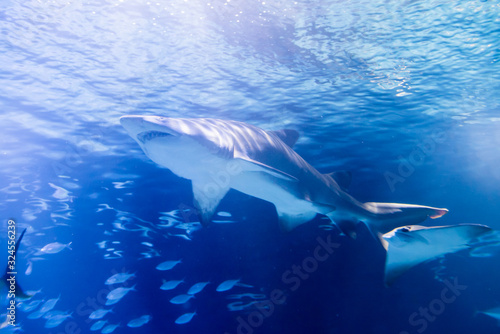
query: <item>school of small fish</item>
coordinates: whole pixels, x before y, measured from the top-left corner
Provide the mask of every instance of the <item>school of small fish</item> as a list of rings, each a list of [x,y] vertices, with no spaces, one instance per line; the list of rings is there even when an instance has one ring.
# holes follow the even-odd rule
[[[142,250],[137,260],[149,261],[151,270],[157,270],[164,278],[158,282],[157,289],[180,312],[172,316],[176,325],[186,325],[196,320],[197,312],[203,305],[197,305],[197,298],[210,288],[218,292],[228,300],[227,307],[229,311],[244,312],[256,307],[267,297],[262,293],[243,292],[228,294],[240,288],[253,289],[252,285],[242,283],[239,276],[217,282],[178,275],[179,268],[186,266],[185,260],[180,256],[163,257],[160,248],[155,246],[161,238],[174,238],[191,242],[202,225],[198,222],[185,222],[182,210],[178,209],[167,212],[160,212],[159,223],[154,223],[141,219],[130,213],[118,210],[107,204],[99,204],[95,213],[105,213],[114,212],[115,217],[112,223],[96,223],[102,230],[103,240],[96,243],[96,250],[102,253],[102,257],[106,260],[120,259],[126,255],[129,246],[114,238],[117,233],[134,233],[140,237],[136,245]],[[104,334],[118,332],[120,327],[141,328],[154,320],[151,314],[137,313],[133,319],[123,319],[119,317],[120,321],[110,321],[116,316],[113,310],[124,300],[130,300],[132,295],[142,288],[140,284],[131,284],[138,276],[138,272],[115,272],[102,282],[108,292],[104,295],[105,303],[87,313],[90,330]],[[32,298],[18,302],[18,310],[27,313],[27,318],[34,321],[44,321],[44,327],[48,329],[58,328],[66,321],[74,316],[72,311],[55,309],[62,296],[51,298],[36,298],[35,294],[41,291],[34,291]],[[33,249],[29,256],[28,265],[25,274],[30,275],[38,266],[37,262],[47,260],[60,254],[70,253],[78,241],[49,239]],[[68,226],[64,221],[71,219],[72,210],[69,204],[74,199],[70,191],[56,184],[49,184],[54,191],[53,196],[61,208],[51,217],[56,226]],[[484,239],[468,253],[472,257],[488,257],[497,256],[500,251],[500,238]],[[28,218],[48,209],[48,201],[35,199],[30,203],[37,208],[25,213]],[[229,212],[218,212],[214,223],[224,224],[236,223]],[[487,310],[477,312],[500,320],[498,306]],[[444,267],[440,259],[434,269],[437,280],[443,280]],[[127,189],[133,181],[113,182],[114,189]],[[43,238],[44,232],[38,232],[35,236]]]
[[[156,225],[133,216],[128,213],[115,209],[102,203],[97,211],[116,210],[116,219],[113,223],[114,230],[108,231],[104,234],[110,236],[117,231],[124,231],[138,233],[143,237],[151,239],[158,229],[165,230],[173,230],[163,234],[169,237],[178,237],[185,240],[191,241],[194,232],[202,228],[198,222],[190,223],[182,222],[182,213],[179,209],[168,212],[161,212],[160,223]],[[131,291],[136,291],[135,285],[129,286],[127,281],[136,277],[135,273],[124,272],[115,274],[106,279],[105,285],[123,285],[110,290],[106,297],[105,308],[94,311],[88,318],[97,321],[91,325],[91,330],[105,329],[110,326],[108,320],[104,319],[111,311],[109,307],[119,302]],[[158,288],[165,292],[174,291],[168,299],[173,305],[183,305],[189,307],[188,302],[194,299],[196,295],[202,292],[211,283],[207,281],[193,282],[189,285],[185,277],[181,279],[163,279]],[[117,249],[119,242],[110,240],[103,240],[97,244],[98,248],[107,251],[103,258],[110,259],[122,257],[123,250]],[[176,268],[183,265],[183,259],[166,259],[154,265],[157,271],[175,275]],[[216,287],[216,291],[221,292],[229,291],[236,286],[249,288],[253,286],[241,283],[238,278],[221,282]],[[161,256],[154,248],[154,241],[141,241],[140,245],[147,248],[147,251],[142,253],[142,259],[151,259]],[[133,328],[141,327],[151,321],[151,315],[144,315],[127,322],[126,326]],[[179,314],[174,323],[179,325],[188,324],[197,315],[196,311]],[[227,212],[219,212],[220,223],[230,223],[231,214]],[[186,285],[185,293],[175,293],[180,287]]]

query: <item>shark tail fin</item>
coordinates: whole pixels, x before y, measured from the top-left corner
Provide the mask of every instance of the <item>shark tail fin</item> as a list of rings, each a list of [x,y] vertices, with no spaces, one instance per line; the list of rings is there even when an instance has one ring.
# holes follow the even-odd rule
[[[382,235],[398,227],[409,225],[417,225],[428,218],[435,219],[439,218],[446,214],[448,210],[444,208],[438,208],[427,206],[409,204],[393,203],[386,203],[368,202],[363,204],[364,209],[368,212],[365,222],[374,236],[380,239]]]

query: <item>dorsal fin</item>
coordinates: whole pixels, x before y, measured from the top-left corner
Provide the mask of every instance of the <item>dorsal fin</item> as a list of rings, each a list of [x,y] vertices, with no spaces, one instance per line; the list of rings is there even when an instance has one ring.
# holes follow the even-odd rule
[[[32,296],[25,293],[18,284],[17,280],[14,281],[15,286],[15,290],[16,298],[25,299],[31,298]],[[12,267],[8,264],[6,268],[6,271],[4,276],[0,278],[0,289],[3,284],[8,287],[11,283],[6,280],[12,275],[7,273],[12,272]],[[26,229],[24,229],[18,239],[15,245],[13,257],[15,257],[19,248],[22,239],[26,231]]]
[[[20,245],[21,240],[22,240],[24,235],[26,231],[26,229],[24,229],[21,234],[17,240],[15,244],[13,256],[15,259],[15,256],[17,252]],[[9,270],[9,263],[6,268],[6,273],[9,272],[13,271],[11,270]]]
[[[270,131],[268,132],[272,133],[282,140],[285,144],[292,148],[295,144],[300,136],[298,131],[290,129],[284,129],[275,131]]]
[[[337,171],[335,172],[324,174],[332,178],[339,186],[342,190],[346,190],[348,189],[350,185],[352,180],[352,176],[351,172],[347,171]]]

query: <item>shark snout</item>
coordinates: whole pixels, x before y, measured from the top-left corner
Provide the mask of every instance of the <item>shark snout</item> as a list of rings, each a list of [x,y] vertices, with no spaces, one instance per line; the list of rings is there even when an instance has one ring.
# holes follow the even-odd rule
[[[121,124],[129,134],[129,135],[134,138],[138,135],[137,134],[144,131],[143,118],[144,117],[138,116],[124,116],[120,118],[120,122]]]

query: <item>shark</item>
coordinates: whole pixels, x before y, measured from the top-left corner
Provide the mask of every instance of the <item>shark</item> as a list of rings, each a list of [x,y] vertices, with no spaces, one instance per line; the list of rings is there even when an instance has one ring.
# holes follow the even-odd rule
[[[121,117],[119,122],[152,161],[170,170],[179,177],[191,180],[195,208],[197,209],[202,225],[209,224],[219,203],[229,190],[233,189],[274,204],[280,225],[284,230],[289,231],[314,219],[318,214],[327,216],[346,235],[356,238],[356,225],[361,222],[367,225],[372,233],[383,242],[382,236],[400,226],[417,224],[429,218],[436,219],[447,213],[447,209],[421,205],[393,203],[360,202],[348,193],[351,177],[350,173],[344,171],[322,174],[302,158],[293,148],[299,137],[299,133],[291,129],[267,131],[256,126],[242,122],[208,118],[178,118],[155,116],[130,115]]]
[[[217,207],[229,190],[233,189],[274,204],[280,225],[284,230],[289,231],[312,220],[318,215],[324,215],[348,237],[356,238],[357,224],[364,223],[375,238],[379,240],[386,252],[384,283],[388,286],[410,269],[418,265],[460,250],[471,248],[475,240],[488,237],[492,229],[486,225],[472,224],[463,224],[448,226],[425,226],[417,225],[428,218],[437,219],[448,213],[447,209],[421,205],[396,203],[360,202],[347,192],[352,177],[349,172],[341,171],[325,174],[321,173],[303,159],[293,148],[299,137],[299,132],[289,129],[268,131],[243,122],[206,118],[173,118],[169,117],[132,115],[120,117],[120,122],[129,134],[152,161],[170,170],[180,177],[191,180],[194,203],[202,225],[208,225]]]

